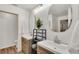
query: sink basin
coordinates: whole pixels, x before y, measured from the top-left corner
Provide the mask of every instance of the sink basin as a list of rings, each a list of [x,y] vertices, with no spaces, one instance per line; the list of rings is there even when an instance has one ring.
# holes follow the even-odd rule
[[[54,43],[64,45],[68,45],[68,44],[62,41],[57,37],[59,36],[55,36],[54,41]]]

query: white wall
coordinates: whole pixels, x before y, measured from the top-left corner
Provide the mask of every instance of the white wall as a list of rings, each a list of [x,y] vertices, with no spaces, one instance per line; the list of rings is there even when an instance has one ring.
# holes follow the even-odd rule
[[[28,15],[30,16],[29,19],[29,33],[32,34],[33,32],[34,27],[35,29],[35,16],[32,14]]]
[[[17,45],[18,49],[18,52],[21,51],[21,37],[22,33],[28,33],[28,23],[29,13],[25,10],[11,5],[5,5],[7,4],[3,5],[5,4],[1,5],[0,6],[0,11],[4,11],[16,14],[18,15],[18,45],[17,43],[18,47]],[[22,30],[22,28],[23,28],[23,29]]]
[[[79,19],[79,17],[78,19],[79,15],[78,17],[79,13],[78,15],[79,11],[78,8],[79,10],[78,5],[71,5],[72,7],[72,23],[70,28],[64,32],[60,33],[62,32],[58,33],[50,30],[49,26],[48,22],[49,24],[48,17],[48,12],[49,8],[46,8],[46,9],[42,11],[35,15],[38,16],[43,20],[43,28],[46,28],[47,32],[47,39],[49,40],[53,40],[53,38],[57,35],[59,39],[66,43],[69,43],[71,39],[72,32],[77,20]],[[31,24],[30,23],[30,25],[31,25]]]
[[[43,24],[41,28],[46,29],[48,28],[48,24],[49,26],[48,21],[49,23],[48,18],[48,14],[47,16],[49,8],[50,7],[46,7],[41,13],[41,11],[35,15],[31,14],[32,16],[30,18],[30,32],[34,31],[33,30],[34,26],[35,23],[33,23],[35,19],[34,20],[34,16],[39,17],[40,17],[41,21],[42,19]],[[48,31],[49,30],[47,30],[47,31]],[[31,33],[31,34],[32,34],[33,33]],[[48,34],[48,33],[47,32],[47,34]],[[47,37],[48,37],[48,36],[47,35]]]

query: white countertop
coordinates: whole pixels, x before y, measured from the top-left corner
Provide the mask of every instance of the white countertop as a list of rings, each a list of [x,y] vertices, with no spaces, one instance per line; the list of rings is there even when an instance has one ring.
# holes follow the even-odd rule
[[[28,39],[26,40],[31,40],[32,38],[33,37],[29,34],[23,34],[22,37]]]
[[[38,42],[37,45],[39,45],[39,46],[44,48],[50,51],[51,52],[59,54],[69,54],[68,49],[67,50],[68,46],[67,45],[61,44],[57,44],[52,41],[48,40],[43,40],[45,41]]]

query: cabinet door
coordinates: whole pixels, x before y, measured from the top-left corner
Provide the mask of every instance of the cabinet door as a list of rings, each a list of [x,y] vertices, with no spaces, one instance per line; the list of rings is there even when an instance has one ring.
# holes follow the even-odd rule
[[[31,52],[31,40],[28,40],[24,38],[22,38],[22,49],[23,53],[30,54]]]
[[[51,52],[46,49],[39,46],[37,46],[37,53],[40,54],[55,54]]]

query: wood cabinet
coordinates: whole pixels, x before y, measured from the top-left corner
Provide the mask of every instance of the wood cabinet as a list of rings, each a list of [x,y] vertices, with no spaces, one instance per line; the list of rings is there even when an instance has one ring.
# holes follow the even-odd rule
[[[33,40],[23,37],[22,38],[22,52],[26,54],[31,54],[31,41]]]
[[[37,54],[55,54],[51,52],[44,48],[37,45]]]

